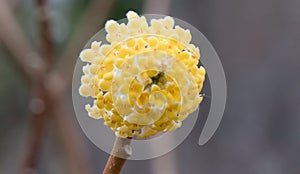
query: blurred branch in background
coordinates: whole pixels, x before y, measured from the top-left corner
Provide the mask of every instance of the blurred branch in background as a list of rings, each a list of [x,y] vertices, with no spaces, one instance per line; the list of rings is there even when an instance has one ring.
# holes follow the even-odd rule
[[[28,83],[32,83],[36,78],[36,74],[43,69],[43,65],[41,60],[35,60],[36,54],[31,48],[29,43],[24,36],[20,27],[15,19],[10,7],[5,1],[1,0],[0,3],[0,25],[1,23],[0,32],[0,38],[2,42],[6,47],[12,55],[11,58],[15,65],[18,69],[23,77]]]
[[[51,29],[50,25],[50,19],[47,11],[46,4],[46,0],[36,0],[38,15],[38,25],[40,28],[40,37],[41,35],[40,44],[40,55],[42,55],[44,60],[48,66],[47,68],[53,64],[54,58],[54,53],[55,55],[54,48],[54,43],[52,39]]]
[[[70,173],[74,174],[91,173],[91,167],[89,167],[87,157],[82,142],[76,133],[74,125],[71,120],[70,113],[64,101],[64,97],[63,93],[70,84],[72,78],[73,66],[77,58],[79,53],[73,50],[80,50],[91,35],[100,29],[94,24],[103,23],[108,15],[114,1],[96,0],[92,1],[90,5],[87,9],[87,14],[83,17],[77,30],[71,39],[66,51],[63,55],[61,69],[58,70],[53,67],[57,57],[55,52],[51,34],[51,26],[46,6],[47,2],[44,0],[37,0],[38,21],[41,38],[39,45],[39,54],[29,46],[31,45],[25,38],[20,27],[14,17],[11,6],[2,0],[0,3],[0,23],[2,27],[0,29],[0,39],[12,55],[12,60],[23,76],[31,87],[33,95],[29,102],[29,108],[32,114],[30,124],[31,124],[28,136],[24,159],[21,168],[20,173],[32,173],[36,172],[38,154],[41,149],[41,143],[45,127],[46,116],[54,113],[54,117],[50,117],[54,122],[58,130],[57,134],[61,137],[61,141],[66,152],[67,164],[69,165]],[[51,69],[50,73],[47,72]]]
[[[165,14],[165,15],[169,14],[170,10],[170,5],[172,0],[145,0],[145,4],[143,9],[143,13],[146,14]]]

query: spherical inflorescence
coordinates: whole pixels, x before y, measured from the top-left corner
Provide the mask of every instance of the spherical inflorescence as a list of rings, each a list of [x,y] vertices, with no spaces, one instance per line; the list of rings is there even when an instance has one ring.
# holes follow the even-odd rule
[[[147,138],[155,135],[160,132],[172,131],[181,126],[182,122],[191,113],[195,111],[203,99],[200,94],[205,77],[205,69],[202,67],[198,68],[200,53],[199,49],[190,43],[192,37],[189,30],[185,30],[179,26],[174,26],[174,19],[168,16],[161,19],[152,19],[149,26],[145,17],[131,11],[127,12],[128,24],[120,24],[113,20],[107,21],[105,27],[107,33],[106,40],[111,44],[102,44],[101,42],[93,41],[90,49],[84,49],[80,54],[81,60],[88,63],[82,68],[84,74],[81,78],[80,94],[85,97],[92,97],[94,101],[93,106],[87,104],[85,108],[90,117],[97,119],[103,118],[104,124],[111,128],[119,137],[128,137]]]

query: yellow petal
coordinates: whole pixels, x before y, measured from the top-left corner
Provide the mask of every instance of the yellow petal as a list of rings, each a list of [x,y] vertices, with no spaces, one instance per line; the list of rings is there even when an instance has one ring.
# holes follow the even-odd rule
[[[133,19],[129,21],[128,26],[129,29],[138,29],[141,25],[139,21],[140,20],[134,19]]]
[[[180,102],[181,100],[181,96],[180,91],[178,87],[174,85],[169,85],[167,88],[167,90],[172,96],[175,102]]]
[[[99,68],[99,66],[97,65],[92,64],[90,67],[90,73],[95,75],[98,74]]]
[[[93,89],[88,85],[81,85],[79,89],[80,96],[81,95],[85,97],[90,96],[91,96],[93,92]]]
[[[127,40],[126,43],[127,46],[133,48],[135,46],[136,42],[136,40],[131,38]]]
[[[154,84],[151,86],[151,93],[156,91],[160,91],[161,89],[158,85]]]
[[[166,16],[164,19],[164,25],[166,29],[170,29],[173,28],[174,24],[174,19],[171,17],[170,16]]]
[[[115,62],[116,67],[119,68],[123,65],[124,61],[124,59],[117,59]]]
[[[86,50],[81,51],[80,56],[81,60],[87,62],[91,62],[96,56],[95,52],[91,49],[84,49]]]
[[[178,55],[181,60],[185,60],[189,58],[190,56],[190,55],[187,51],[183,51],[185,52],[182,52]]]
[[[152,19],[151,21],[151,25],[154,29],[159,30],[162,28],[162,24],[159,20],[155,19]]]
[[[89,75],[83,75],[81,78],[81,83],[86,84],[87,84],[91,82],[91,77],[90,79]]]
[[[108,54],[112,49],[112,47],[110,45],[104,44],[100,47],[100,51],[104,56],[108,55]]]
[[[148,103],[149,95],[147,92],[143,92],[145,93],[140,94],[137,98],[136,104],[140,107],[143,107]]]
[[[115,102],[114,103],[115,107],[120,114],[121,116],[130,115],[128,114],[132,113],[132,108],[129,102],[130,101],[124,100],[120,99],[122,98],[117,98]]]
[[[103,100],[99,99],[96,101],[96,104],[99,109],[103,109],[104,107],[104,105]]]
[[[137,42],[139,46],[140,47],[144,48],[147,44],[147,43],[144,39],[140,38],[137,40]]]
[[[109,90],[111,86],[111,82],[106,80],[104,80],[100,82],[100,86],[101,90],[106,91],[108,91]]]
[[[109,73],[105,73],[103,76],[104,79],[107,80],[111,80],[113,77],[113,73],[111,72],[107,72]]]
[[[137,13],[133,11],[128,11],[126,15],[128,19],[136,18],[139,17]]]
[[[157,45],[158,41],[155,37],[151,37],[149,40],[149,46],[151,47],[155,47]]]
[[[111,116],[111,120],[113,120],[117,122],[122,122],[123,120],[123,119],[120,115],[116,114],[112,114]]]
[[[116,21],[112,20],[108,20],[105,25],[105,30],[109,33],[114,33],[118,31],[119,25]]]
[[[149,97],[149,103],[156,106],[157,107],[162,108],[164,105],[166,101],[166,98],[163,93],[159,91],[154,91],[156,92],[151,93]]]
[[[100,49],[101,40],[100,42],[94,41],[93,41],[91,45],[91,47],[94,51],[98,51],[99,47]]]

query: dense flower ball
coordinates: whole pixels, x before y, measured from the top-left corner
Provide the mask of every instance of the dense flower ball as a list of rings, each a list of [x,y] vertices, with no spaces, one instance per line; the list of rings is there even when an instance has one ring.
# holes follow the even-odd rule
[[[185,30],[179,26],[174,26],[174,19],[168,16],[162,19],[152,19],[149,26],[144,16],[140,16],[134,12],[130,11],[127,14],[128,24],[120,24],[113,20],[107,21],[105,27],[107,33],[106,40],[111,44],[105,44],[95,41],[91,43],[91,48],[83,50],[80,55],[81,60],[88,63],[83,68],[84,74],[81,79],[80,94],[85,97],[91,97],[95,100],[93,106],[86,104],[86,109],[90,117],[97,119],[103,118],[105,125],[109,126],[119,137],[128,137],[147,138],[155,135],[160,132],[172,131],[181,126],[182,122],[191,113],[196,110],[203,98],[200,94],[205,77],[205,69],[202,67],[198,68],[200,54],[199,49],[190,43],[192,37],[189,30]]]

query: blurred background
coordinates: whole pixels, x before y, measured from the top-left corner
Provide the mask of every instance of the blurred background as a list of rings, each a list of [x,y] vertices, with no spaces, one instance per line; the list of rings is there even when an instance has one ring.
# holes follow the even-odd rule
[[[299,158],[300,152],[300,109],[299,105],[300,93],[300,83],[298,75],[300,74],[300,0],[225,0],[162,0],[51,0],[0,0],[0,160],[0,174],[26,173],[57,174],[92,174],[101,173],[109,156],[91,143],[83,133],[76,120],[72,106],[71,91],[71,82],[74,65],[80,51],[88,40],[101,28],[107,19],[121,20],[129,9],[142,13],[154,13],[167,14],[186,21],[198,28],[210,41],[215,48],[223,64],[227,79],[228,91],[226,110],[220,126],[212,139],[202,147],[197,143],[209,109],[209,97],[202,103],[197,123],[193,131],[183,143],[170,153],[156,159],[141,161],[127,161],[121,173],[168,174],[230,174],[234,173],[255,174],[296,174],[300,172]],[[204,90],[208,90],[207,84]]]

